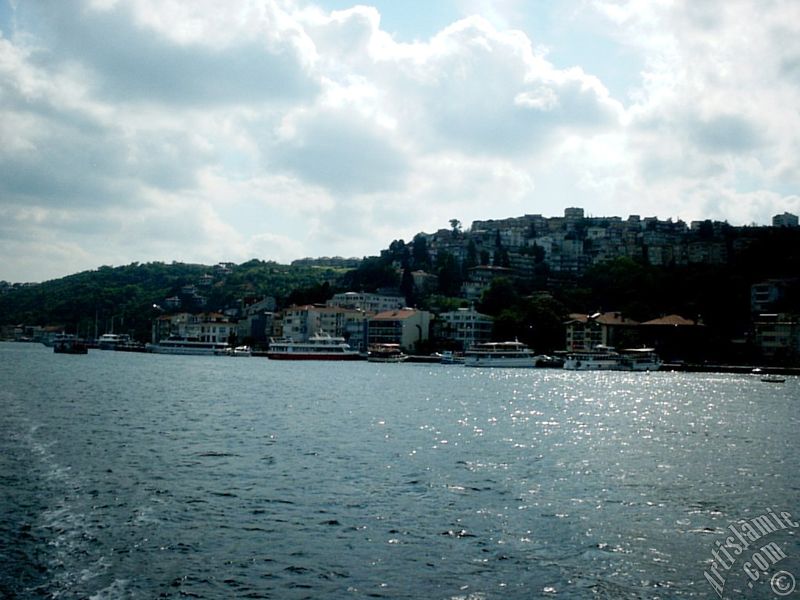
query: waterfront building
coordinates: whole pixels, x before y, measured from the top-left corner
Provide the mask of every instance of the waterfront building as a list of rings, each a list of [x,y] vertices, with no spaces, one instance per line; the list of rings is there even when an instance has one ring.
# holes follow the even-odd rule
[[[399,344],[403,350],[414,350],[420,342],[426,341],[429,337],[431,314],[426,311],[411,309],[398,309],[379,313],[371,317],[368,324],[368,345],[383,344]]]
[[[443,339],[455,342],[464,350],[476,344],[487,342],[491,339],[493,324],[493,319],[489,316],[478,312],[472,307],[470,308],[460,308],[456,310],[442,313],[438,316],[439,326],[439,336]]]
[[[618,345],[632,345],[636,342],[638,322],[625,317],[619,312],[606,312],[587,315],[577,313],[569,314],[569,320],[565,323],[566,331],[566,350],[570,352],[591,351],[599,345],[614,347]]]

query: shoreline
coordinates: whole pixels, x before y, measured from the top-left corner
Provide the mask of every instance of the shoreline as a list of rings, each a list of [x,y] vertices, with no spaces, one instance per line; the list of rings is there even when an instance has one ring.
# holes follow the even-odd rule
[[[800,376],[800,368],[796,367],[763,366],[749,365],[698,364],[669,363],[663,363],[659,371],[684,372],[723,373],[758,375],[766,376],[771,375],[785,375]]]

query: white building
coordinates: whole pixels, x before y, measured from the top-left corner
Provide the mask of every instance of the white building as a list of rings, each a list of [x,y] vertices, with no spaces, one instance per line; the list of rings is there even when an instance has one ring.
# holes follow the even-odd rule
[[[335,294],[332,299],[327,301],[327,306],[359,310],[369,313],[376,313],[403,308],[405,304],[405,298],[398,296],[389,296],[372,293],[347,292],[343,293]]]
[[[478,343],[488,342],[491,338],[493,323],[493,319],[489,316],[478,312],[471,308],[461,308],[455,311],[440,313],[439,318],[441,322],[440,334],[443,338],[455,341],[465,350]]]

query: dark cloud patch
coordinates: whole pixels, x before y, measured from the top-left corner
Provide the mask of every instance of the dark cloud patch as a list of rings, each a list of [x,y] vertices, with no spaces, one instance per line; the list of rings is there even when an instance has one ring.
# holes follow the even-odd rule
[[[395,188],[401,185],[408,169],[407,161],[403,153],[388,141],[388,135],[381,135],[380,128],[365,119],[344,111],[333,111],[319,114],[302,120],[296,124],[297,129],[292,139],[277,148],[272,163],[280,167],[288,169],[306,181],[322,186],[334,192],[351,194],[366,193]]]
[[[743,153],[762,145],[762,137],[755,125],[742,116],[736,115],[719,115],[706,119],[689,122],[689,131],[692,141],[703,150],[714,153]]]
[[[780,65],[780,74],[787,79],[796,83],[796,84],[800,85],[800,55],[796,55],[792,56],[789,56],[782,59]]]
[[[97,93],[102,97],[116,101],[156,102],[188,106],[205,106],[232,103],[236,104],[273,101],[289,101],[315,95],[319,86],[306,72],[295,49],[288,41],[272,48],[263,40],[248,39],[223,48],[195,43],[179,44],[162,36],[158,32],[137,24],[129,8],[123,4],[110,10],[93,10],[77,0],[63,0],[56,3],[26,3],[19,20],[31,31],[47,38],[50,52],[48,58],[54,69],[72,60],[90,70]]]

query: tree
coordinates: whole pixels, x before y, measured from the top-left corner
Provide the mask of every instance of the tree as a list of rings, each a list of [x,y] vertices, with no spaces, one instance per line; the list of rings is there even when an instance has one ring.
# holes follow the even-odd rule
[[[483,293],[479,306],[480,311],[489,315],[496,316],[500,314],[503,310],[515,307],[519,302],[519,295],[513,283],[509,278],[503,277],[499,277],[494,279]]]
[[[418,233],[414,238],[412,244],[412,260],[415,269],[422,270],[429,270],[431,266],[431,260],[426,237]]]
[[[410,269],[407,267],[403,269],[400,287],[401,292],[405,298],[407,306],[416,306],[416,297],[414,281]]]
[[[455,296],[459,294],[461,286],[463,282],[461,270],[457,261],[453,255],[447,252],[442,252],[437,257],[437,271],[440,293],[446,296]]]

